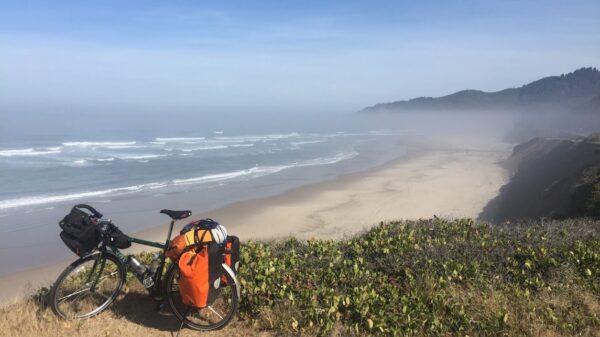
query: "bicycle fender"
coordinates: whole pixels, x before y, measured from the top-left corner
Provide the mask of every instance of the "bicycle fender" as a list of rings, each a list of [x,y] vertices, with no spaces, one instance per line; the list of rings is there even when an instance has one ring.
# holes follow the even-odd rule
[[[102,254],[102,252],[97,250],[90,252],[85,255],[81,256],[78,260],[80,260],[91,256],[96,255]]]
[[[233,271],[227,264],[223,263],[222,265],[225,270],[231,277],[234,281],[235,286],[236,284],[236,288],[238,299],[238,301],[241,301],[240,286],[239,282],[234,272]]]
[[[121,261],[122,261],[117,255],[110,251],[107,251],[109,250],[103,252],[103,251],[96,250],[80,257],[79,259],[83,259],[91,256],[98,255],[103,255],[108,254],[112,255],[116,257]]]

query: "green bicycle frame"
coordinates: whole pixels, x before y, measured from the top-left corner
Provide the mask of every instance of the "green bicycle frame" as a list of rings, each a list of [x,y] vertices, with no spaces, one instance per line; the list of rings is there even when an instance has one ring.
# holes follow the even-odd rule
[[[159,266],[156,273],[153,277],[154,284],[152,287],[151,294],[157,298],[161,297],[162,274],[165,264],[166,258],[164,254],[170,245],[170,241],[174,224],[174,220],[172,220],[169,229],[165,244],[132,237],[128,237],[130,242],[160,249],[164,252],[161,257]],[[236,287],[238,299],[241,296],[237,278],[234,271],[227,265],[224,262],[222,265],[225,270],[232,278]],[[127,266],[128,260],[128,256],[124,255],[120,250],[115,247],[109,246],[110,250],[114,253],[125,266]],[[95,287],[99,279],[99,276],[104,268],[104,259],[100,268],[100,272],[97,279],[92,283],[92,287]],[[93,265],[93,270],[95,270],[97,261]]]
[[[170,225],[166,240],[164,244],[158,242],[150,241],[133,237],[129,237],[129,242],[139,244],[146,246],[162,249],[164,253],[169,246],[173,228],[174,224],[174,220],[170,221]],[[127,257],[122,254],[118,249],[114,247],[110,247],[113,252],[125,263],[127,263]],[[163,263],[164,261],[164,255],[163,257]]]
[[[170,242],[171,237],[174,224],[174,220],[172,220],[169,229],[167,237],[165,243],[161,243],[137,238],[133,237],[129,237],[129,242],[147,246],[161,249],[163,251],[163,255],[161,257],[159,266],[156,273],[153,277],[154,285],[152,286],[153,290],[152,293],[157,294],[160,290],[160,286],[162,282],[162,274],[165,264],[166,256],[165,258],[164,252],[168,249]],[[109,246],[110,250],[118,257],[125,266],[127,266],[128,260],[128,256],[124,255],[119,249],[115,247]]]
[[[129,240],[132,243],[140,244],[146,246],[157,248],[164,250],[168,249],[169,244],[168,240],[166,244],[164,244],[156,242],[130,237]],[[124,263],[126,264],[128,261],[128,257],[122,253],[121,252],[118,248],[110,246],[111,251]]]
[[[167,249],[169,245],[170,240],[167,240],[164,244],[162,243],[145,240],[133,237],[129,237],[129,241],[132,243],[140,244],[146,246],[162,249],[163,251]],[[110,246],[111,251],[124,263],[127,263],[128,259],[127,256],[123,255],[119,249],[115,247]]]
[[[162,249],[166,249],[170,240],[167,240],[167,242],[163,244],[161,243],[149,241],[132,237],[130,237],[130,242],[147,246],[149,246]]]

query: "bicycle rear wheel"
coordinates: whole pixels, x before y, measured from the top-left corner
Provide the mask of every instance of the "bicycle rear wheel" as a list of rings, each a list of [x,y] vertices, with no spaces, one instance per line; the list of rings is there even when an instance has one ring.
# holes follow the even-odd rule
[[[97,315],[108,307],[114,300],[121,290],[124,283],[126,270],[120,260],[112,254],[98,252],[75,261],[63,271],[54,284],[50,294],[52,309],[57,315],[65,319],[85,319]]]
[[[179,288],[178,284],[179,276],[179,269],[176,264],[172,264],[166,274],[166,293],[169,305],[177,318],[182,321],[185,325],[194,330],[205,331],[221,329],[231,321],[237,309],[238,303],[237,288],[232,277],[223,269],[223,275],[227,281],[227,285],[220,288],[218,296],[215,301],[205,308],[199,308],[191,307],[183,303],[179,294]]]

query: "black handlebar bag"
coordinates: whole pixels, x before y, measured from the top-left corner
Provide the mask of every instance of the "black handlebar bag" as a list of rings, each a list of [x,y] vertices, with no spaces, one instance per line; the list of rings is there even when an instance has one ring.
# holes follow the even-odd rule
[[[120,249],[125,249],[130,247],[131,246],[131,242],[129,236],[128,236],[121,231],[116,225],[112,224],[110,224],[110,245]]]
[[[82,256],[93,250],[97,247],[99,240],[96,228],[96,223],[90,214],[75,206],[71,210],[59,223],[59,225],[63,230],[59,235],[67,247],[73,251],[76,255]]]

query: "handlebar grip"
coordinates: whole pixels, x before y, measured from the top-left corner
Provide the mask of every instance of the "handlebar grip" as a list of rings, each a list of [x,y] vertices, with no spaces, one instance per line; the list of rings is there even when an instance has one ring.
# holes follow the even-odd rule
[[[83,208],[88,210],[93,213],[94,216],[98,218],[102,218],[103,215],[100,213],[94,208],[88,205],[84,204],[78,204],[73,207],[75,208]]]

